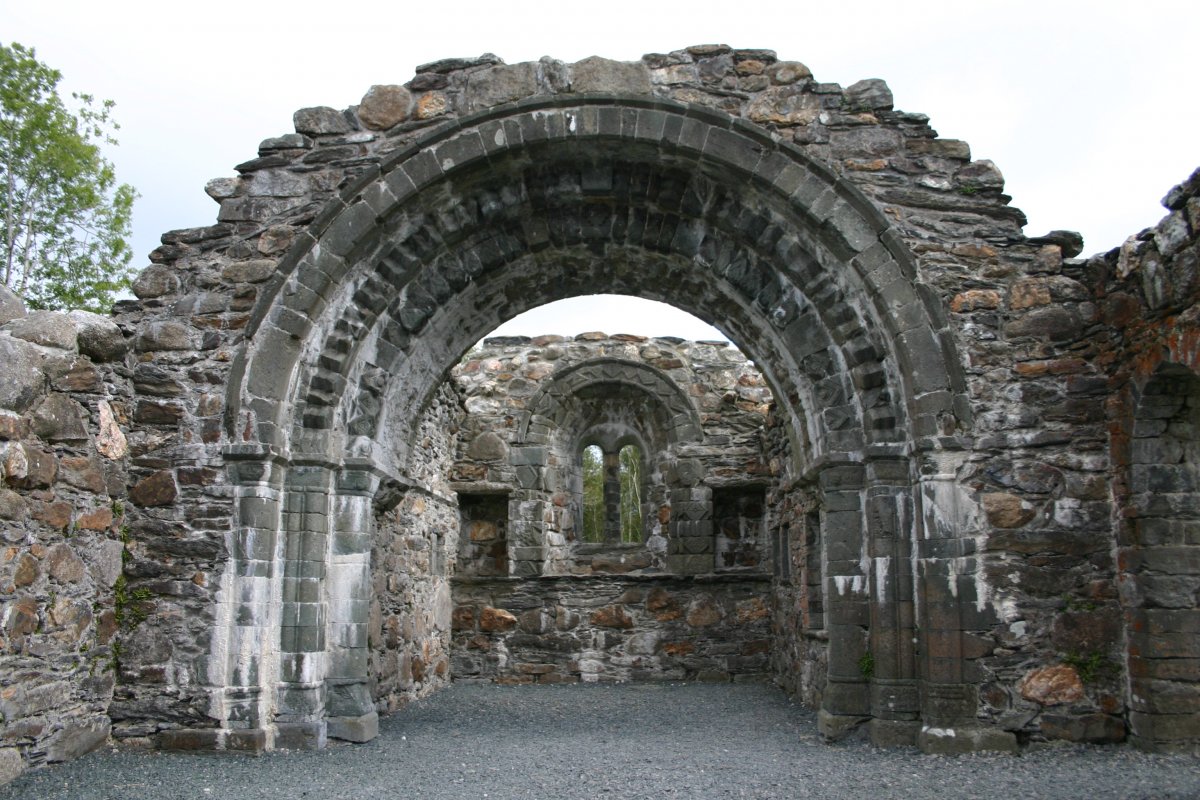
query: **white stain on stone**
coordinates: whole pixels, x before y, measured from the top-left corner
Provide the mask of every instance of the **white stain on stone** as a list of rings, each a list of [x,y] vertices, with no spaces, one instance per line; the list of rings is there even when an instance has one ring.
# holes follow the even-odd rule
[[[878,557],[874,559],[874,565],[876,592],[877,597],[881,603],[888,603],[888,595],[886,589],[890,563],[890,557]]]
[[[922,728],[922,732],[930,736],[941,738],[956,738],[956,732],[951,728],[943,728],[926,726]]]
[[[867,578],[863,575],[854,575],[850,576],[832,576],[839,595],[844,595],[848,592],[859,593],[863,593],[867,587]]]

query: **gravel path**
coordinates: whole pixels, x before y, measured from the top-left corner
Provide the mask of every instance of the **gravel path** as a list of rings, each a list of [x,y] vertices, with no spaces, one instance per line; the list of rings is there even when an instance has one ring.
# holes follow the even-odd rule
[[[1200,759],[1149,755],[1123,747],[1046,747],[1019,756],[926,757],[913,749],[879,750],[860,742],[826,746],[817,737],[814,714],[789,703],[777,689],[764,685],[649,684],[512,687],[459,684],[383,720],[381,737],[365,745],[335,744],[323,752],[276,752],[257,757],[228,754],[168,754],[132,751],[100,751],[72,763],[30,773],[0,791],[0,798],[58,799],[287,798],[422,800],[532,798],[547,800],[622,798],[905,798],[1065,798],[1069,799],[1200,798]]]

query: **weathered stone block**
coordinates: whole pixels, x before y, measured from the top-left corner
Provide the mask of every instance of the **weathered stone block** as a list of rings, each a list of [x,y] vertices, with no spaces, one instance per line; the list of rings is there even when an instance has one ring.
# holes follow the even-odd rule
[[[0,748],[0,786],[11,782],[23,773],[25,766],[18,748],[13,747]],[[0,287],[6,291],[6,287]]]
[[[130,498],[135,504],[146,507],[170,505],[178,495],[178,490],[173,473],[169,470],[160,470],[137,482],[130,490]]]
[[[518,618],[507,610],[486,606],[480,610],[479,623],[479,630],[487,632],[501,632],[511,630],[517,626]]]
[[[1029,671],[1016,686],[1022,697],[1042,705],[1056,705],[1075,702],[1084,698],[1084,687],[1075,668],[1065,664],[1060,664]]]
[[[311,107],[297,110],[293,116],[293,123],[297,133],[313,135],[324,135],[348,133],[352,127],[341,112],[329,107]]]
[[[467,108],[471,111],[488,108],[517,100],[535,94],[537,90],[536,65],[529,63],[495,66],[470,74],[467,81],[466,98]]]
[[[570,79],[572,91],[584,93],[625,94],[648,94],[651,89],[650,74],[645,65],[639,62],[620,62],[593,56],[570,65]]]
[[[407,120],[412,107],[412,97],[409,91],[402,86],[394,85],[373,85],[362,98],[358,107],[358,117],[365,127],[372,130],[385,130]]]
[[[611,628],[628,629],[634,626],[633,620],[624,607],[619,605],[601,607],[591,614],[590,621],[595,625]]]
[[[15,338],[45,347],[69,351],[77,350],[75,325],[68,314],[54,311],[34,311],[26,316],[14,319],[4,325],[4,330]]]
[[[79,404],[64,394],[53,392],[47,396],[34,412],[32,422],[34,432],[43,439],[50,441],[83,441],[89,438],[84,419],[85,412]]]
[[[34,347],[10,337],[0,336],[0,400],[0,408],[8,409],[22,414],[33,406],[46,390],[46,376],[42,369],[42,360]]]

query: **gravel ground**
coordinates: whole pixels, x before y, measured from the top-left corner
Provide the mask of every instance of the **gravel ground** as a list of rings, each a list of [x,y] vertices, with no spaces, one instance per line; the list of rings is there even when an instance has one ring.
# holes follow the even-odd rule
[[[1200,798],[1200,759],[1149,755],[1123,747],[1043,747],[1018,757],[991,755],[948,757],[924,756],[914,749],[879,750],[859,741],[829,746],[819,741],[814,714],[790,703],[776,688],[765,685],[650,684],[505,687],[459,684],[383,720],[379,739],[364,745],[334,744],[323,752],[275,752],[256,757],[230,754],[168,754],[140,751],[102,750],[71,763],[29,773],[0,791],[0,798],[66,799],[255,798],[446,800],[453,798],[536,798],[548,800],[622,798],[905,798],[1086,798]]]

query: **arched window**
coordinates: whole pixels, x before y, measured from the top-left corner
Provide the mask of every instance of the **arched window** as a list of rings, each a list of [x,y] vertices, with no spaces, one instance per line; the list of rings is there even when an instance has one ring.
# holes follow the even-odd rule
[[[620,541],[628,543],[637,543],[642,541],[642,525],[641,502],[642,498],[641,477],[641,451],[635,444],[626,444],[619,452],[620,520]]]
[[[637,445],[627,444],[615,453],[594,444],[584,448],[581,455],[583,541],[587,543],[641,543],[643,536],[642,511],[642,475],[641,450]]]
[[[604,528],[605,511],[604,494],[604,453],[598,445],[590,445],[584,449],[582,454],[583,510],[583,542],[598,543],[605,541]]]

